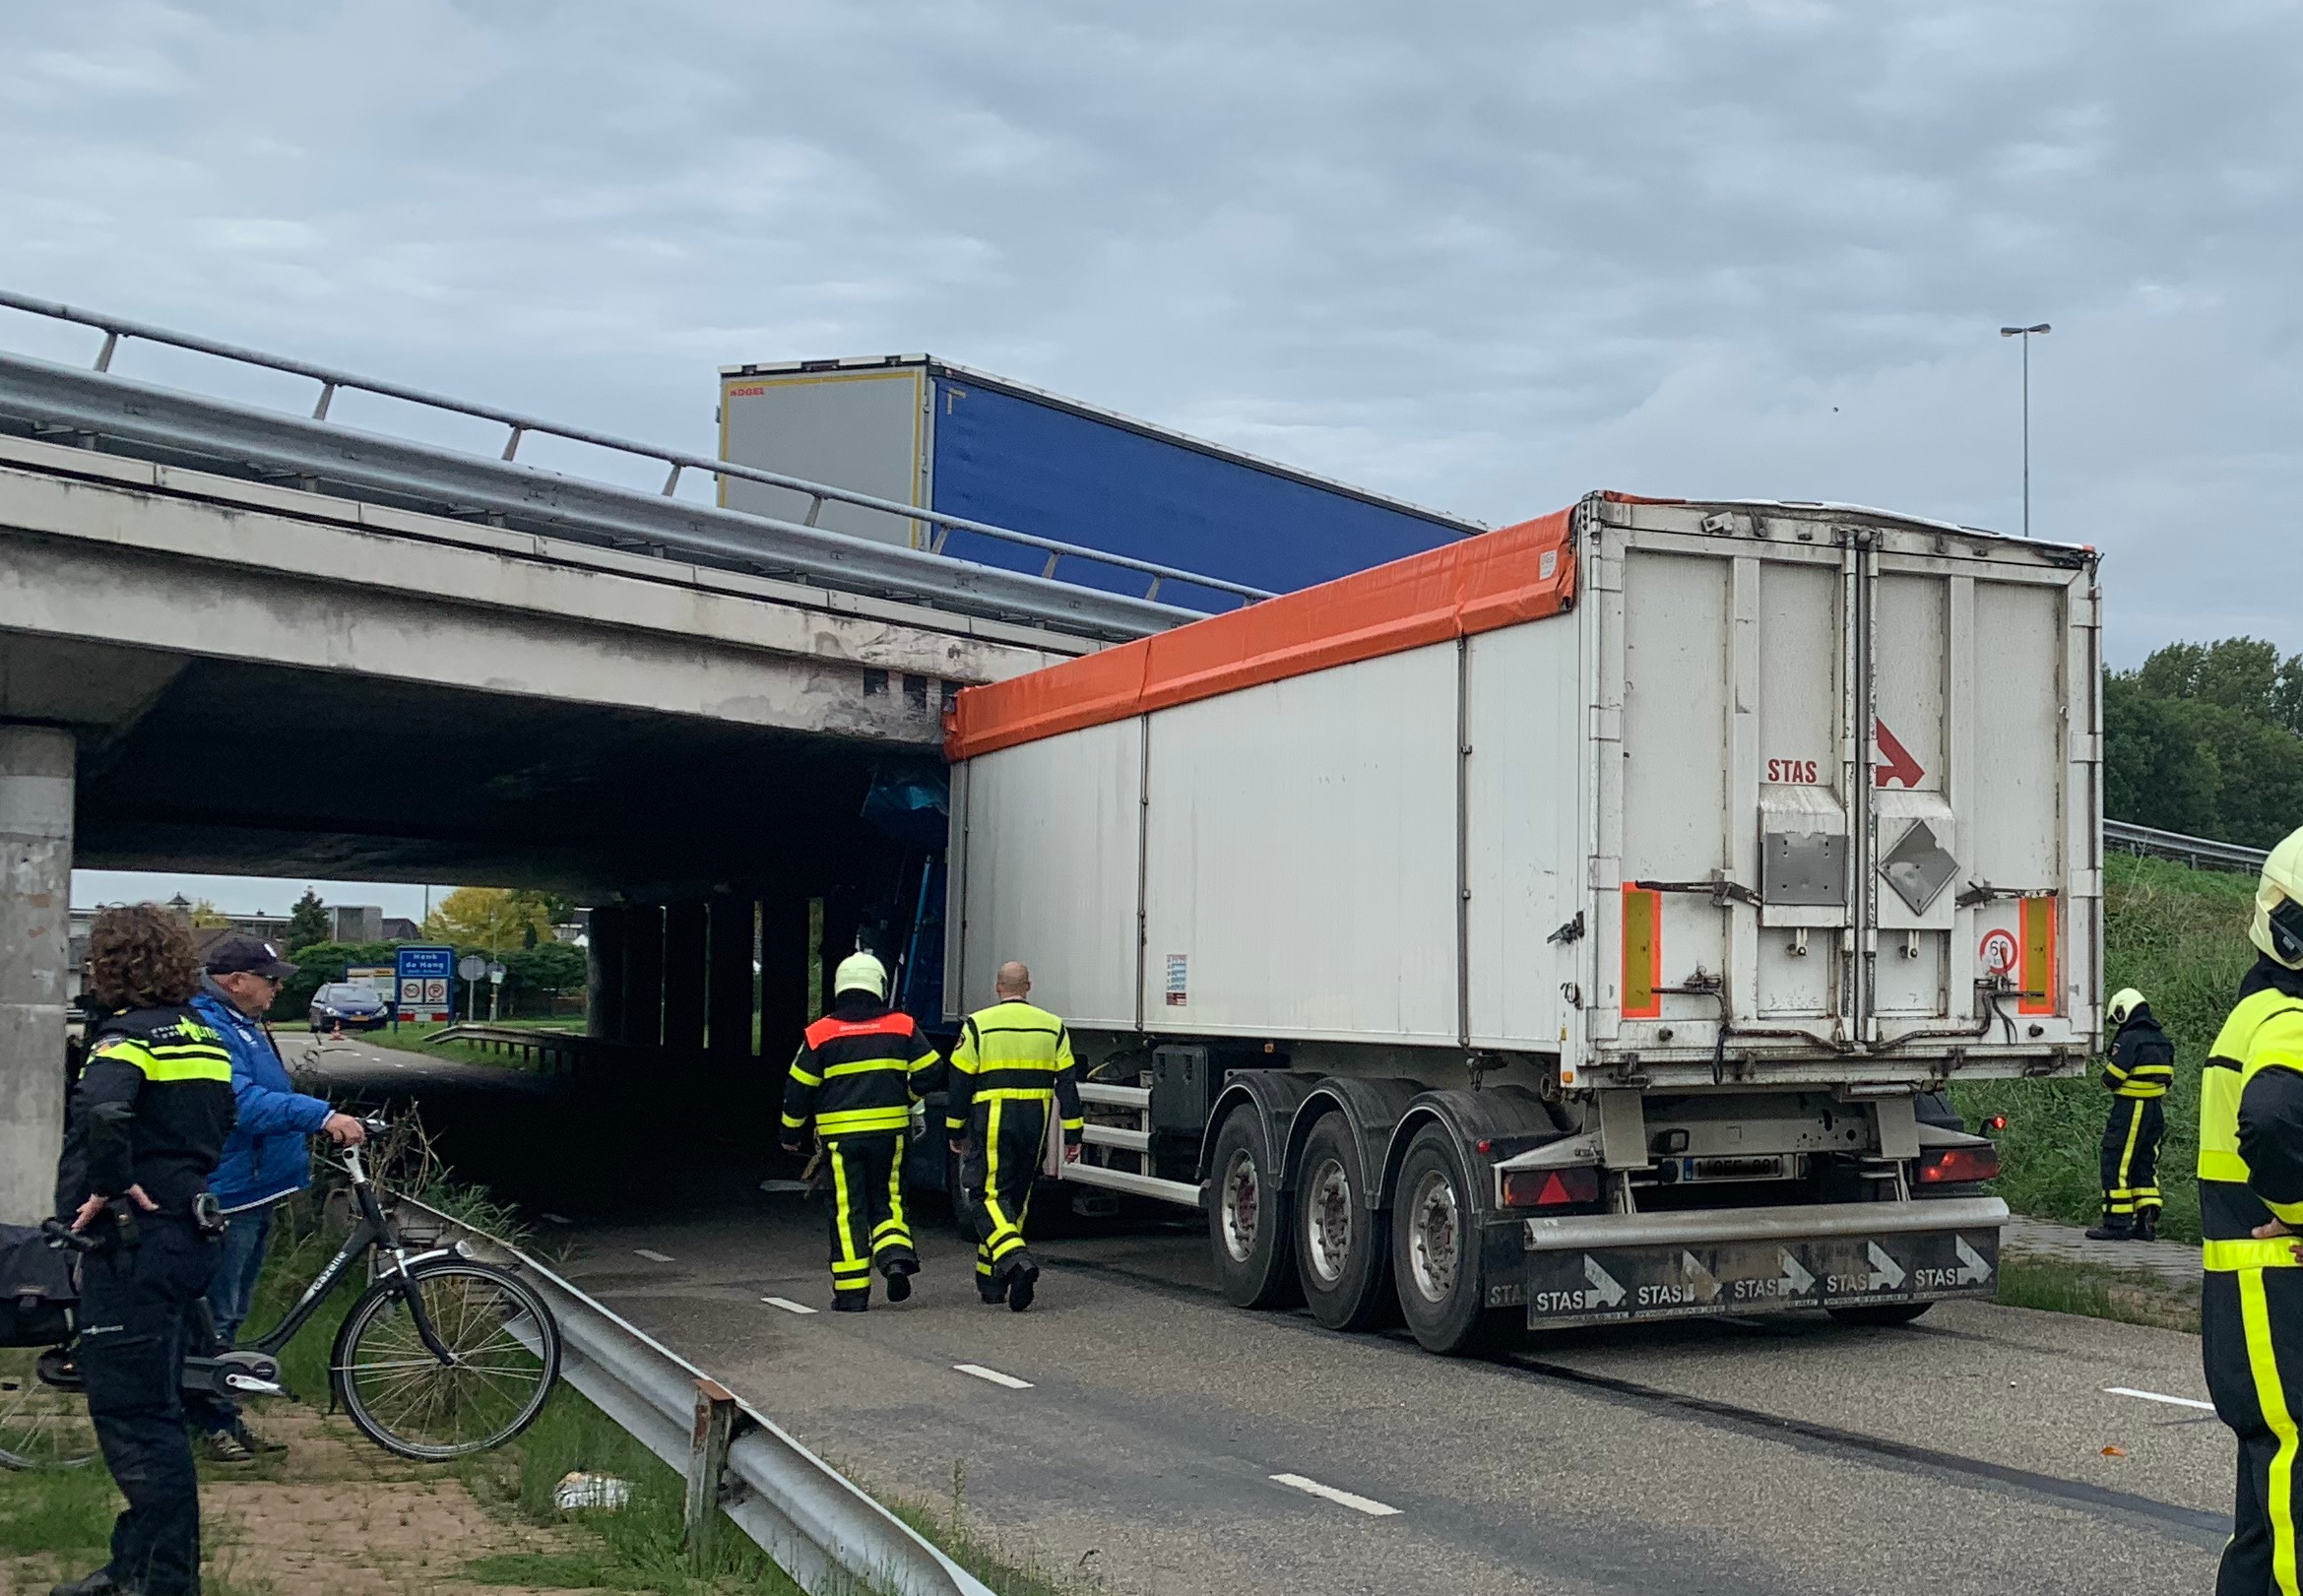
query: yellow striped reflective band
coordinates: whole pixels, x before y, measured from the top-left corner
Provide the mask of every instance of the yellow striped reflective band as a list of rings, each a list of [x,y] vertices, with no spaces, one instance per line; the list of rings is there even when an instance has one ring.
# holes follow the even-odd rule
[[[2205,1242],[2203,1248],[2203,1263],[2206,1271],[2224,1272],[2254,1269],[2297,1267],[2294,1249],[2303,1237],[2298,1238],[2245,1239]]]
[[[223,1049],[195,1046],[173,1046],[156,1051],[138,1042],[123,1039],[99,1045],[93,1056],[114,1059],[134,1065],[146,1078],[157,1083],[207,1080],[230,1082],[230,1057]]]
[[[2299,1438],[2297,1423],[2288,1405],[2278,1367],[2264,1283],[2260,1276],[2242,1276],[2239,1282],[2242,1319],[2249,1363],[2265,1424],[2277,1438],[2277,1446],[2267,1470],[2265,1502],[2272,1543],[2272,1582],[2281,1596],[2298,1596],[2296,1536],[2292,1516],[2294,1467]]]
[[[2262,1198],[2258,1200],[2263,1200],[2274,1217],[2293,1228],[2303,1230],[2303,1203],[2277,1203]]]
[[[870,1108],[816,1115],[816,1128],[819,1135],[827,1138],[845,1134],[905,1129],[910,1123],[910,1109],[904,1105],[890,1108]]]
[[[2250,1173],[2243,1158],[2234,1151],[2203,1148],[2200,1154],[2197,1174],[2202,1181],[2215,1181],[2237,1184],[2246,1184]]]

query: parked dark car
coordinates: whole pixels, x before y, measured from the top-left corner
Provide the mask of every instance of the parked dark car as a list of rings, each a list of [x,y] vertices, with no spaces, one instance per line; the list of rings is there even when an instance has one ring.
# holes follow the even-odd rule
[[[315,993],[308,1014],[311,1029],[316,1032],[335,1030],[377,1030],[388,1024],[391,1018],[390,1007],[367,987],[347,983],[323,985]]]

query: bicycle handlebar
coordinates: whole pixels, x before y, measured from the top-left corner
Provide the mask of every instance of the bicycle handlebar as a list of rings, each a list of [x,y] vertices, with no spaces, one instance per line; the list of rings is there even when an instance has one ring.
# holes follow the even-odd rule
[[[42,1235],[47,1237],[52,1247],[66,1247],[86,1253],[95,1251],[99,1245],[94,1238],[72,1231],[64,1221],[52,1217],[42,1221],[39,1228]]]

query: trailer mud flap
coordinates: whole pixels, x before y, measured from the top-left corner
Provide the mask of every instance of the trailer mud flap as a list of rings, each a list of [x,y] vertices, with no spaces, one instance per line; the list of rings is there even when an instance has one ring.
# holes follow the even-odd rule
[[[1988,1229],[1713,1242],[1615,1247],[1563,1247],[1525,1252],[1521,1293],[1529,1327],[1554,1328],[1600,1323],[1989,1297],[1996,1292],[2000,1230]]]

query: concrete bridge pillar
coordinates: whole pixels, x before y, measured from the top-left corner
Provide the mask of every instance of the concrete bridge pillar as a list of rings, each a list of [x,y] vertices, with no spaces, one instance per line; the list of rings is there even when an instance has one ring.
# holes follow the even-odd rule
[[[774,889],[762,901],[760,915],[760,1055],[778,1077],[799,1049],[809,1014],[809,900],[806,894],[789,889]]]
[[[620,1022],[616,1040],[631,1045],[659,1047],[663,1041],[666,931],[664,908],[659,905],[636,905],[627,909]]]
[[[708,907],[702,901],[672,904],[667,908],[664,961],[664,1046],[669,1050],[684,1053],[699,1053],[704,1047],[707,1006],[708,939]]]
[[[65,1011],[69,986],[69,902],[75,805],[76,741],[69,731],[41,726],[0,725],[0,1223],[33,1224],[50,1212],[63,1127],[66,1090]]]
[[[623,1017],[623,964],[628,936],[628,910],[621,905],[608,905],[591,908],[588,919],[587,985],[587,1034],[593,1038],[611,1041],[620,1039]]]
[[[753,1021],[755,996],[754,960],[757,935],[755,899],[747,895],[715,897],[709,908],[708,1046],[715,1059],[736,1064],[753,1056]]]

